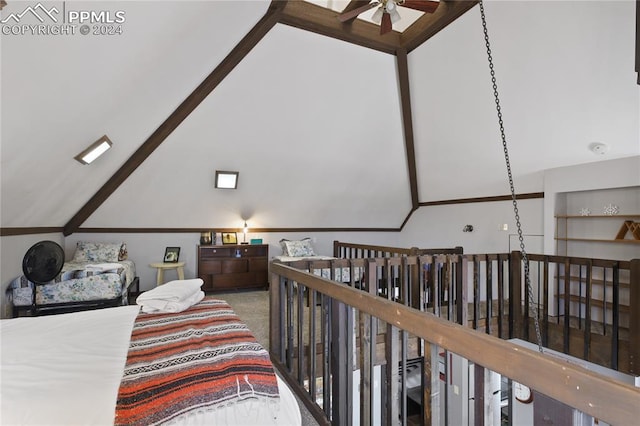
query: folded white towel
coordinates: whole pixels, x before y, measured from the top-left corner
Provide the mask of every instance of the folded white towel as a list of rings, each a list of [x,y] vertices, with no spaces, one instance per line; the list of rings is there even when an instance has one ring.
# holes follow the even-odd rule
[[[149,300],[182,301],[183,301],[191,297],[200,290],[203,284],[203,280],[199,278],[196,279],[171,281],[144,292],[137,297],[136,302],[137,304]]]
[[[119,268],[122,268],[122,264],[116,263],[102,263],[98,264],[89,264],[85,266],[85,269],[90,270],[96,270],[104,272],[105,271],[111,270],[115,270]]]
[[[184,300],[176,301],[169,301],[157,299],[155,300],[147,300],[142,302],[142,312],[147,313],[174,313],[181,312],[198,303],[205,297],[205,293],[203,291],[199,291],[188,298]]]

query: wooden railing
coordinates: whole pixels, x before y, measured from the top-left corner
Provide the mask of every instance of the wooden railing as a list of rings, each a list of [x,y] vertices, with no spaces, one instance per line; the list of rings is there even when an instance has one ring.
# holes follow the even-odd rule
[[[463,254],[463,249],[461,246],[446,248],[433,248],[423,249],[415,247],[407,248],[386,246],[359,244],[342,242],[334,240],[334,256],[341,259],[396,258],[404,256],[439,255],[458,254]],[[417,283],[419,279],[419,272],[416,267],[410,266],[408,270],[403,270],[400,277],[400,268],[386,268],[390,272],[382,279],[390,291],[391,286],[398,288],[398,281],[406,275],[405,286],[409,292],[403,297],[398,297],[398,301],[406,301],[406,305],[419,308],[419,301],[421,297],[421,293],[418,285],[411,285],[411,281]],[[378,267],[382,268],[385,266],[378,263]]]
[[[624,261],[530,254],[528,258],[534,303],[540,320],[542,345],[616,370],[640,375],[640,259]],[[532,314],[529,310],[529,303],[524,303],[526,292],[521,252],[512,252],[510,264],[512,268],[510,294],[513,300],[522,300],[521,304],[511,304],[515,318],[520,318],[514,325],[513,335],[532,341],[535,337]]]
[[[437,248],[421,249],[416,247],[408,248],[362,244],[348,243],[334,240],[334,257],[346,259],[367,258],[382,258],[406,255],[408,256],[442,254],[463,254],[463,247],[459,246],[451,248]]]
[[[610,424],[634,424],[640,416],[640,390],[631,386],[558,359],[544,355],[486,333],[486,327],[492,329],[493,319],[499,317],[493,308],[494,300],[509,301],[499,291],[493,292],[499,273],[493,274],[493,267],[477,266],[485,259],[453,255],[443,259],[448,263],[460,263],[466,283],[471,275],[474,284],[472,309],[466,301],[466,287],[442,294],[436,276],[437,266],[426,274],[418,274],[418,282],[411,282],[411,274],[400,272],[412,267],[424,270],[426,265],[444,265],[436,256],[349,260],[348,268],[363,268],[366,272],[365,281],[355,288],[283,264],[273,263],[271,269],[270,349],[274,363],[322,424],[353,425],[355,415],[359,416],[362,424],[372,424],[375,420],[382,424],[406,424],[408,417],[408,390],[405,376],[410,359],[420,359],[420,393],[418,398],[422,406],[419,424],[439,423],[442,415],[438,399],[447,396],[438,395],[438,357],[441,351],[458,355],[473,364],[476,378],[486,369],[528,386],[545,395]],[[381,283],[389,284],[389,269],[400,268],[398,284],[406,303],[410,284],[421,286],[421,294],[427,294],[429,289],[437,296],[430,307],[426,296],[420,299],[423,309],[450,313],[450,320],[400,304],[391,290],[381,297]],[[497,308],[510,326],[503,331],[508,334],[519,332],[519,325],[528,325],[522,302]],[[469,412],[477,419],[484,418],[484,383],[477,379],[474,389],[476,402]],[[514,264],[510,269],[512,285],[521,287],[519,268]],[[470,323],[485,329],[483,333],[468,327]],[[487,304],[475,302],[484,294]],[[511,293],[512,300],[521,300],[521,296]],[[490,275],[484,286],[480,277]],[[354,394],[360,394],[354,405]],[[328,266],[335,269],[338,262]]]

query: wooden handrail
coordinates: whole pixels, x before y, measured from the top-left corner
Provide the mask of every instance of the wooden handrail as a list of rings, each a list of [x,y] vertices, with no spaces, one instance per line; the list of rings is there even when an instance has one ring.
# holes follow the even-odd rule
[[[583,368],[491,336],[470,329],[417,310],[281,264],[271,263],[272,283],[279,282],[281,277],[301,283],[310,288],[419,337],[457,354],[489,369],[531,387],[548,396],[611,424],[634,424],[640,416],[640,389],[611,379]],[[281,349],[276,322],[279,313],[271,309],[271,348]],[[277,291],[272,296],[272,307],[277,305],[278,296]]]
[[[392,253],[402,255],[418,255],[441,254],[462,254],[464,249],[460,246],[447,248],[437,248],[421,249],[416,247],[406,248],[387,246],[382,246],[365,244],[347,243],[334,240],[334,256],[339,258],[339,249],[342,248],[358,249],[376,252]]]

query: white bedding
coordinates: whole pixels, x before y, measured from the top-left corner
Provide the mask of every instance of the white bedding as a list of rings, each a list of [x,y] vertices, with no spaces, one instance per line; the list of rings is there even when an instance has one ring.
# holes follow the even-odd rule
[[[104,425],[113,424],[117,394],[125,363],[132,327],[140,306],[119,307],[49,316],[10,319],[0,321],[1,356],[0,361],[0,425]],[[246,411],[219,409],[188,417],[183,424],[202,425],[218,424],[241,425],[264,424],[270,417],[254,402]],[[288,387],[278,378],[280,401],[277,425],[301,425],[301,419],[297,402]]]

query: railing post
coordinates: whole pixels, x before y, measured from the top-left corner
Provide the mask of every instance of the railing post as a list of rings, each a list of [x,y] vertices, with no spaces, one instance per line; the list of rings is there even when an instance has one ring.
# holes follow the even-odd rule
[[[280,306],[280,297],[281,277],[276,274],[271,274],[269,293],[270,304],[269,315],[269,349],[271,353],[278,361],[282,362],[282,348],[280,344],[280,339],[283,331],[281,328],[281,324],[282,306]]]
[[[332,379],[332,420],[333,424],[348,426],[352,426],[353,404],[353,396],[352,392],[353,386],[353,366],[351,338],[353,327],[353,322],[350,314],[351,308],[335,299],[332,299],[332,332],[331,357]]]
[[[629,321],[629,365],[630,373],[638,375],[640,372],[640,259],[632,259],[630,262],[630,298]]]
[[[468,262],[466,257],[462,255],[456,255],[459,261],[455,263],[456,270],[455,277],[455,291],[456,321],[460,325],[468,326],[468,312],[467,295],[469,282],[468,275]]]
[[[339,242],[338,240],[334,240],[333,243],[333,257],[339,258],[341,257],[339,251]]]
[[[522,313],[522,284],[521,280],[522,268],[522,255],[520,251],[512,251],[510,256],[509,267],[510,275],[511,277],[509,285],[509,338],[523,338]]]
[[[410,266],[410,286],[411,284],[410,293],[410,302],[409,306],[421,310],[420,305],[420,298],[419,273],[423,272],[419,268],[419,262],[416,261],[416,264]],[[412,247],[410,250],[410,256],[418,257],[419,249],[416,247]]]

